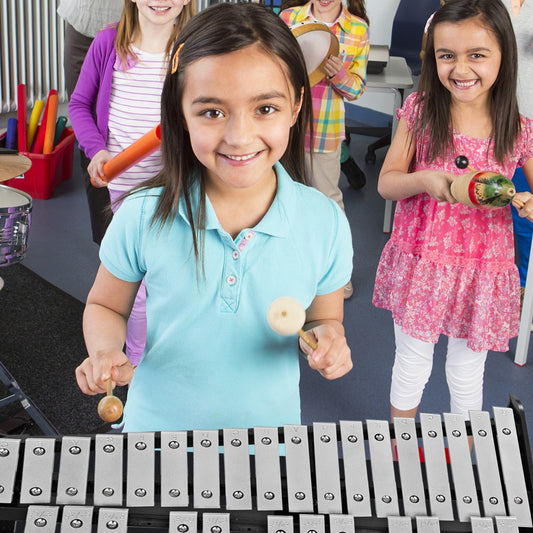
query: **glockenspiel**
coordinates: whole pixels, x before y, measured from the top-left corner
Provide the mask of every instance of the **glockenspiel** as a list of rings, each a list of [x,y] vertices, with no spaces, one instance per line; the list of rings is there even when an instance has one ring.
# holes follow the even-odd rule
[[[510,407],[493,407],[493,418],[487,411],[472,411],[468,422],[456,414],[420,414],[419,421],[400,417],[392,423],[376,420],[290,425],[278,428],[231,429],[52,437],[0,438],[0,524],[27,533],[121,533],[150,530],[173,533],[295,533],[353,533],[357,530],[387,530],[394,533],[454,531],[491,532],[518,532],[532,527],[531,484],[532,478],[530,444],[521,403],[513,399]],[[397,460],[394,455],[393,438],[396,442]],[[473,439],[473,452],[469,446],[469,438]]]

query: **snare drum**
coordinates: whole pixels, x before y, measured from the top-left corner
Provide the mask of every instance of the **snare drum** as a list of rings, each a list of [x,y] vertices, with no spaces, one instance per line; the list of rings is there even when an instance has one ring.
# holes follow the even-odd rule
[[[0,266],[7,266],[18,262],[22,260],[26,253],[28,236],[31,222],[32,198],[26,193],[4,185],[0,185]]]

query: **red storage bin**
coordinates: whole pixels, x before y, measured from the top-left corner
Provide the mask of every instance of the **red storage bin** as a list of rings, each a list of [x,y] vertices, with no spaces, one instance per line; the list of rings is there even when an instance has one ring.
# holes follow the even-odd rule
[[[29,152],[19,152],[32,160],[32,168],[21,177],[14,178],[3,183],[4,184],[26,192],[35,199],[50,199],[53,195],[56,188],[60,183],[70,178],[72,174],[75,137],[73,130],[70,128],[65,128],[58,143],[51,154],[37,154]]]

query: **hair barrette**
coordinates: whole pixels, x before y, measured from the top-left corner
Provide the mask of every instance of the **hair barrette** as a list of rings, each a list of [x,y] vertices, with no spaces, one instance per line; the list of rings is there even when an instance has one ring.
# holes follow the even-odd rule
[[[177,71],[179,59],[179,55],[184,43],[181,43],[174,54],[173,58],[172,59],[171,74],[173,74]]]

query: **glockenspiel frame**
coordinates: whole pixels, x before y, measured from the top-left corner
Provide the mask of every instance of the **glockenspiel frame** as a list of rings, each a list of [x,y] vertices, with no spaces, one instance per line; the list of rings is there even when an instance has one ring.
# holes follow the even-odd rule
[[[218,518],[234,533],[265,533],[290,516],[294,532],[305,533],[309,523],[323,528],[324,533],[349,533],[352,528],[386,531],[403,527],[406,522],[392,517],[409,517],[414,530],[432,530],[436,518],[440,531],[472,531],[491,521],[500,520],[502,529],[511,522],[500,519],[511,514],[514,528],[531,529],[533,472],[528,432],[522,403],[511,395],[509,408],[494,408],[493,419],[485,412],[473,412],[469,423],[454,415],[420,415],[421,421],[397,418],[393,423],[371,420],[363,422],[315,423],[310,427],[293,425],[276,428],[233,429],[54,437],[3,436],[0,440],[0,531],[8,531],[15,523],[24,524],[28,515],[46,511],[61,524],[75,512],[90,513],[93,528],[102,510],[127,509],[127,528],[165,532],[181,516],[197,512],[197,529]],[[467,462],[471,454],[464,449],[470,436],[474,438],[475,465]],[[398,461],[392,461],[391,439],[397,439]],[[444,448],[437,443],[446,441],[451,462],[443,464]],[[418,461],[418,442],[427,455],[424,462]],[[478,466],[495,470],[478,472]],[[447,476],[448,492],[442,484]],[[255,455],[248,453],[253,444]],[[442,497],[446,505],[437,505]]]

